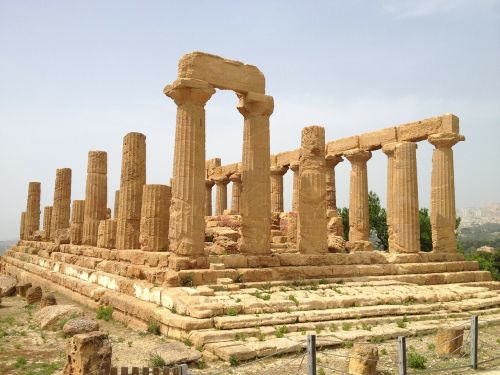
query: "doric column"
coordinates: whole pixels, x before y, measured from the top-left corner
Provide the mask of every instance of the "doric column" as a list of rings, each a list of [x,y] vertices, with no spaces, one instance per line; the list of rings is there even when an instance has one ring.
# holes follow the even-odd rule
[[[452,146],[461,141],[465,140],[464,136],[453,133],[441,133],[428,136],[428,141],[435,146],[432,159],[431,196],[431,202],[430,215],[432,230],[432,235],[433,251],[438,252],[452,252],[456,251],[455,227],[456,223],[455,193],[454,176],[454,163]]]
[[[85,200],[74,200],[72,204],[71,214],[70,235],[70,240],[71,244],[80,245],[82,244],[83,234],[83,227],[85,212]]]
[[[44,236],[46,240],[50,240],[51,238],[51,222],[53,210],[53,206],[46,206],[45,208],[44,206],[43,222],[43,226]]]
[[[292,169],[293,175],[293,183],[292,202],[292,211],[294,212],[298,212],[299,194],[300,183],[299,174],[299,166],[298,162],[296,163],[291,163],[289,167],[291,171]]]
[[[86,186],[84,214],[84,219],[82,239],[82,244],[94,246],[97,246],[98,229],[100,221],[106,219],[107,209],[107,153],[103,151],[90,151],[88,155],[87,177]]]
[[[116,243],[116,248],[120,250],[127,249],[139,249],[139,239],[143,186],[146,182],[146,138],[144,134],[133,132],[127,134],[123,140],[122,158],[119,201],[117,222]]]
[[[119,206],[119,199],[120,191],[118,190],[115,191],[114,204],[113,216],[116,220],[118,218]]]
[[[243,149],[241,171],[242,185],[240,203],[240,210],[242,218],[242,225],[241,252],[248,254],[265,254],[270,253],[270,214],[271,210],[270,187],[270,143],[269,118],[274,108],[273,97],[250,92],[245,95],[239,94],[240,101],[237,108],[244,117]]]
[[[352,166],[350,177],[349,215],[349,236],[350,248],[354,250],[369,250],[373,248],[368,241],[370,228],[369,225],[368,186],[367,171],[367,162],[372,156],[371,152],[358,149],[346,151],[345,156],[350,162]]]
[[[212,187],[214,186],[215,182],[212,180],[205,179],[205,216],[212,216]]]
[[[144,185],[143,190],[143,200],[141,213],[140,240],[141,249],[147,251],[168,251],[169,243],[168,236],[171,193],[171,188],[166,185]]]
[[[302,129],[301,145],[299,161],[299,176],[300,180],[299,201],[298,226],[298,249],[300,253],[308,254],[313,253],[324,253],[328,252],[327,243],[326,196],[325,167],[325,135],[324,128],[319,126],[309,126]]]
[[[283,176],[289,168],[286,166],[276,166],[271,166],[270,173],[271,195],[271,212],[276,212],[280,213],[284,211],[283,204]]]
[[[54,192],[52,215],[50,233],[50,239],[54,239],[54,236],[57,230],[62,229],[69,228],[71,205],[71,190],[72,172],[70,168],[62,168],[56,170],[56,176]]]
[[[28,194],[27,203],[25,223],[25,235],[26,239],[29,239],[35,231],[39,230],[40,224],[40,215],[41,213],[40,208],[41,182],[29,182]]]
[[[111,249],[115,248],[116,241],[117,225],[117,220],[112,219],[101,220],[98,229],[98,234],[97,247]]]
[[[226,176],[220,176],[222,177],[215,178],[216,192],[216,215],[222,215],[223,213],[227,208],[227,185],[229,181]]]
[[[240,206],[241,184],[241,174],[237,173],[233,173],[229,178],[229,179],[232,183],[232,190],[231,209],[232,213],[237,215],[240,214]]]
[[[169,235],[170,249],[178,255],[191,256],[202,256],[204,252],[205,224],[204,220],[205,200],[205,194],[202,188],[205,178],[205,113],[204,106],[216,90],[210,85],[203,81],[195,79],[178,79],[173,84],[166,87],[164,93],[175,101],[177,105],[176,132],[175,139],[172,194]]]
[[[417,169],[416,153],[417,145],[412,142],[401,142],[396,145],[394,155],[393,195],[392,208],[392,226],[394,237],[393,247],[390,251],[401,252],[420,252],[420,237],[419,214],[418,192]]]
[[[326,210],[332,210],[337,211],[336,197],[335,174],[335,168],[337,164],[343,161],[342,156],[327,156],[326,159]]]
[[[25,222],[26,218],[26,212],[22,212],[21,216],[20,225],[20,240],[25,240],[26,238],[25,234],[26,224]]]
[[[382,147],[382,151],[387,155],[387,214],[388,239],[389,251],[391,252],[395,252],[394,239],[394,234],[392,222],[393,212],[394,188],[394,154],[396,143],[392,142],[387,144]]]

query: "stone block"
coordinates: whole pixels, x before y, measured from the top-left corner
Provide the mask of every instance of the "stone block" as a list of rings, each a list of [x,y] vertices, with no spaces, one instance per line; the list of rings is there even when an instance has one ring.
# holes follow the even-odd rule
[[[447,327],[445,328],[438,328],[436,339],[436,354],[440,356],[447,355],[451,355],[460,356],[461,352],[460,348],[462,347],[463,343],[463,338],[464,328],[451,328]]]
[[[422,120],[401,125],[397,127],[397,134],[398,142],[405,141],[410,141],[414,142],[421,141],[427,139],[429,135],[439,133],[441,128],[442,121],[442,117],[434,117]]]
[[[397,140],[397,133],[395,127],[390,127],[379,130],[371,132],[365,133],[359,135],[359,148],[363,150],[376,150],[381,148],[384,144],[398,141]]]
[[[26,292],[26,300],[27,304],[34,304],[38,302],[42,299],[42,291],[41,287],[37,286],[38,287],[33,287],[29,288]]]
[[[328,143],[326,147],[326,151],[327,155],[340,155],[347,150],[359,148],[359,136],[355,135],[350,137],[342,138]]]
[[[63,375],[105,375],[110,373],[112,352],[112,348],[107,334],[100,332],[93,332],[74,335],[68,343],[66,353],[68,359],[63,371]]]

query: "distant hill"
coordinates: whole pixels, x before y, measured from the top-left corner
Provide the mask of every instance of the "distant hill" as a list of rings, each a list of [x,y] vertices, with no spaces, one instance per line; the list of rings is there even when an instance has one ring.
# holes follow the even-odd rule
[[[18,241],[0,241],[0,256],[4,254],[9,248],[17,242]]]

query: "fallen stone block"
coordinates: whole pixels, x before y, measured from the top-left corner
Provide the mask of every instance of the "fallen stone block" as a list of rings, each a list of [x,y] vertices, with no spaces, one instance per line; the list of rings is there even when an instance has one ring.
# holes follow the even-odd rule
[[[75,335],[68,343],[66,352],[67,356],[67,362],[63,371],[63,375],[106,375],[110,373],[112,350],[111,344],[107,334],[100,332],[93,332]]]

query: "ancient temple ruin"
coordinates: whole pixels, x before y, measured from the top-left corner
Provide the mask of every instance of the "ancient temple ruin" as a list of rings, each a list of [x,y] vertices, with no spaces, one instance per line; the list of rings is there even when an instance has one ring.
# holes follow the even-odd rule
[[[500,296],[487,292],[491,274],[479,270],[476,262],[465,261],[457,249],[455,237],[455,199],[453,146],[465,138],[460,134],[458,116],[447,114],[340,139],[326,140],[323,126],[310,126],[303,128],[298,149],[270,155],[270,120],[274,107],[273,97],[266,94],[264,75],[257,67],[195,51],[180,58],[177,80],[165,87],[164,92],[177,106],[172,185],[148,185],[146,173],[146,135],[131,132],[124,137],[120,184],[115,196],[113,218],[108,207],[107,155],[105,151],[89,151],[85,196],[71,202],[71,169],[57,169],[53,206],[44,208],[43,227],[40,231],[40,182],[29,182],[26,211],[21,214],[20,241],[2,258],[1,271],[51,288],[92,306],[111,304],[116,318],[138,326],[153,318],[161,323],[162,332],[173,337],[191,339],[227,360],[218,330],[246,329],[250,336],[255,326],[270,327],[281,323],[327,322],[338,317],[333,309],[364,304],[317,300],[303,304],[280,294],[291,284],[324,286],[341,282],[364,282],[370,290],[360,301],[376,297],[374,286],[389,283],[410,285],[403,293],[386,298],[425,298],[429,301],[438,300],[436,288],[453,283],[456,296],[448,298],[450,311],[458,302],[480,298],[484,306],[500,305]],[[217,89],[234,91],[239,99],[237,108],[243,117],[243,146],[241,162],[223,166],[220,159],[205,160],[205,105]],[[369,159],[377,150],[387,155],[387,210],[389,234],[389,252],[375,251],[369,240],[368,177]],[[417,186],[417,144],[422,141],[433,144],[431,195],[432,252],[421,252],[419,229],[419,198]],[[351,165],[349,200],[349,240],[345,241],[336,203],[335,166],[346,161]],[[293,174],[292,212],[283,212],[283,177],[290,169]],[[265,284],[274,290],[273,296],[264,301],[244,291]],[[304,317],[300,311],[322,310],[323,314]],[[216,188],[216,202],[212,203],[212,189]],[[233,198],[228,202],[229,183]]]

